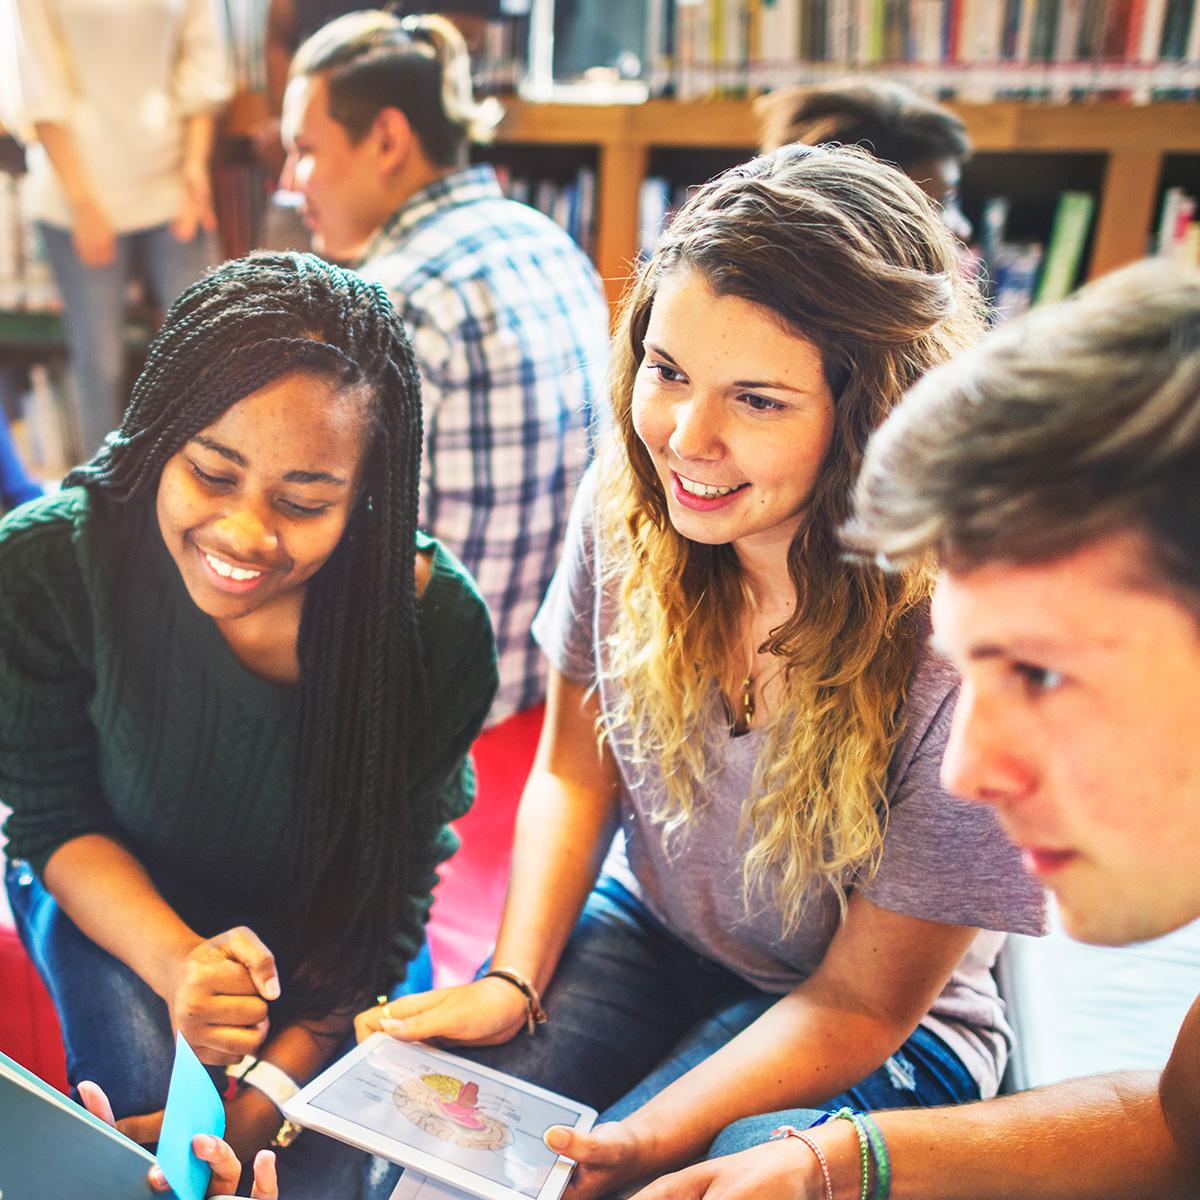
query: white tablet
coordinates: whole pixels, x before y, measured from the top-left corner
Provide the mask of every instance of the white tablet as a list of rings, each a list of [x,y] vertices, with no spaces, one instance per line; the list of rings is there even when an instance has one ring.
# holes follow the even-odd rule
[[[551,1125],[590,1130],[597,1116],[594,1109],[426,1044],[399,1042],[379,1032],[327,1068],[283,1106],[285,1117],[487,1200],[559,1200],[574,1163],[547,1148],[542,1137]]]

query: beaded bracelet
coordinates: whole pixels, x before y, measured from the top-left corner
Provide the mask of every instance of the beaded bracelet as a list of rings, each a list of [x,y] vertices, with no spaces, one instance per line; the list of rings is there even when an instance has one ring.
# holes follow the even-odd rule
[[[824,1180],[825,1194],[826,1200],[835,1200],[833,1187],[827,1159],[817,1143],[804,1131],[790,1125],[783,1125],[771,1132],[769,1140],[778,1140],[791,1137],[803,1142],[813,1153],[817,1160]]]
[[[885,1138],[877,1123],[870,1114],[862,1113],[859,1118],[870,1141],[876,1174],[876,1185],[871,1200],[887,1200],[890,1194],[891,1176],[890,1158]]]
[[[868,1139],[868,1135],[860,1117],[849,1108],[845,1107],[832,1113],[832,1119],[841,1119],[849,1121],[853,1125],[859,1145],[861,1168],[859,1200],[868,1200],[870,1189],[870,1163],[871,1149]]]

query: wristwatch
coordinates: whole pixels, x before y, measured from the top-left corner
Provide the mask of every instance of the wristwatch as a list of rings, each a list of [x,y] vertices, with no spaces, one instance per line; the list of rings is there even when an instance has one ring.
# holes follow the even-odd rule
[[[282,1113],[283,1105],[300,1090],[295,1081],[285,1072],[273,1063],[247,1055],[237,1063],[226,1068],[226,1075],[242,1086],[252,1086],[265,1095]],[[285,1117],[271,1143],[274,1147],[285,1148],[294,1142],[302,1131],[302,1126]]]

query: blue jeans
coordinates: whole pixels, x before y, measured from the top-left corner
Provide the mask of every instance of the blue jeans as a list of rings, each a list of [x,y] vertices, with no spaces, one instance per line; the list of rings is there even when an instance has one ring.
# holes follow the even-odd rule
[[[119,421],[124,405],[122,390],[124,371],[123,331],[128,283],[134,277],[149,283],[155,302],[164,310],[214,262],[209,240],[203,230],[187,243],[178,242],[166,224],[117,236],[115,259],[105,267],[87,267],[78,260],[69,230],[40,222],[38,228],[63,301],[75,405],[84,459],[89,458]]]
[[[618,881],[602,876],[587,903],[544,998],[551,1019],[531,1038],[521,1034],[502,1046],[460,1050],[456,1053],[600,1108],[600,1121],[621,1120],[727,1043],[781,998],[764,992],[726,968],[694,952],[665,928]],[[977,1086],[956,1056],[935,1035],[919,1028],[895,1055],[855,1087],[828,1102],[831,1107],[885,1108],[943,1104],[980,1097]],[[374,1159],[363,1194],[371,1200],[386,1200],[401,1171]],[[750,1121],[770,1122],[767,1132],[790,1118],[779,1114]]]
[[[79,931],[26,864],[16,860],[7,867],[5,883],[17,929],[54,1002],[61,1026],[72,1096],[79,1081],[86,1079],[99,1083],[107,1093],[117,1118],[156,1111],[164,1107],[174,1056],[174,1040],[166,1004],[138,975]],[[324,1180],[341,1170],[356,1188],[362,1153],[310,1130],[278,1156],[282,1193],[289,1200],[338,1198],[338,1189],[325,1193],[305,1190],[317,1164]],[[427,944],[410,966],[406,981],[393,989],[392,996],[428,989],[433,981]],[[209,1068],[219,1089],[225,1085],[223,1068]],[[351,1035],[341,1052],[354,1044]]]

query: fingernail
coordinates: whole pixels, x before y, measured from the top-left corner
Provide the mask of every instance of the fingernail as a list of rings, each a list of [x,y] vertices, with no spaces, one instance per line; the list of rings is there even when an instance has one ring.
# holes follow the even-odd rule
[[[401,1020],[391,1019],[385,1019],[380,1022],[381,1029],[389,1033],[398,1033],[403,1031],[406,1026],[406,1022]]]
[[[550,1149],[556,1152],[561,1152],[567,1145],[569,1140],[567,1131],[562,1126],[552,1126],[545,1131],[543,1138],[544,1144]]]
[[[153,1184],[158,1185],[166,1185],[166,1179],[164,1174],[160,1167],[154,1165],[149,1172]]]
[[[193,1146],[197,1151],[201,1151],[205,1153],[210,1153],[214,1150],[215,1143],[214,1139],[207,1135],[197,1135],[194,1140]]]
[[[263,991],[264,998],[271,1000],[275,1000],[280,997],[281,991],[279,982],[276,977],[272,977],[265,985]]]

